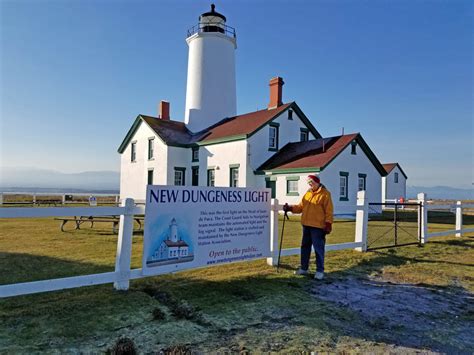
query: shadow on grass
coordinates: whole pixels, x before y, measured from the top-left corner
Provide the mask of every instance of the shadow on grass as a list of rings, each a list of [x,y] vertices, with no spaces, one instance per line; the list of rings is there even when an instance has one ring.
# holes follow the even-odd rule
[[[152,347],[158,343],[171,345],[186,342],[199,348],[211,342],[217,347],[227,346],[251,329],[260,330],[266,336],[284,331],[293,337],[302,330],[306,336],[326,334],[331,340],[343,337],[357,338],[366,341],[457,353],[465,351],[465,344],[458,341],[458,345],[421,334],[406,334],[410,329],[386,329],[383,319],[377,319],[368,325],[366,316],[341,306],[338,302],[318,299],[310,295],[316,281],[292,276],[294,267],[284,262],[280,267],[280,274],[262,261],[243,264],[232,264],[201,270],[134,281],[130,292],[114,292],[112,286],[108,285],[0,300],[0,322],[4,325],[0,331],[0,338],[25,349],[40,350],[59,339],[66,345],[86,343],[98,338],[100,343],[111,344],[121,329],[126,329],[131,336],[141,334],[145,330],[154,336],[151,351],[160,350]],[[111,267],[24,254],[0,253],[0,268],[4,270],[14,270],[15,280],[9,275],[0,275],[0,283],[5,283],[70,276],[111,271]],[[352,257],[353,262],[343,269],[329,274],[327,280],[319,285],[323,287],[354,276],[362,280],[388,266],[398,267],[412,262],[442,263],[470,266],[472,264],[448,262],[400,255],[391,250],[384,252],[374,252],[370,258],[358,253]],[[472,240],[431,241],[432,245],[472,246]],[[158,307],[163,308],[168,318],[161,322],[154,321],[152,312]],[[255,340],[262,351],[272,350],[262,347],[265,340],[261,334],[261,339]],[[179,316],[183,309],[191,313],[184,321]],[[453,288],[437,287],[441,290],[453,293]],[[308,343],[301,339],[301,347]]]
[[[9,271],[0,273],[0,285],[43,280],[76,276],[114,271],[114,266],[99,265],[91,263],[65,260],[51,257],[28,254],[10,253],[0,252],[0,270],[7,270]]]
[[[330,273],[325,281],[318,283],[308,278],[291,276],[295,268],[287,264],[281,264],[279,274],[274,272],[222,281],[217,281],[195,278],[190,279],[184,274],[147,280],[134,285],[133,290],[143,292],[158,300],[164,292],[172,299],[184,299],[203,311],[208,331],[217,333],[224,343],[235,341],[236,335],[245,333],[250,328],[265,329],[272,332],[304,327],[328,333],[332,337],[354,337],[377,343],[384,343],[411,348],[461,353],[466,351],[467,344],[461,339],[448,339],[451,335],[448,330],[435,336],[426,333],[426,324],[436,324],[437,331],[446,328],[442,314],[435,311],[433,320],[425,321],[423,331],[412,328],[410,323],[397,325],[395,330],[387,325],[384,317],[371,318],[368,325],[366,315],[341,306],[336,298],[334,301],[323,301],[310,296],[310,287],[323,287],[355,276],[362,280],[369,280],[368,275],[381,271],[384,267],[391,266],[397,267],[415,262],[443,263],[470,266],[470,263],[456,263],[400,256],[389,252],[378,252],[370,259],[365,259],[344,270]],[[459,295],[467,293],[462,287],[430,286],[419,284],[412,286],[426,293],[441,292],[444,296],[437,297],[444,301],[446,293]],[[421,304],[416,295],[406,299]],[[258,350],[267,351],[272,349],[262,348]],[[407,286],[407,295],[411,292]],[[331,322],[336,317],[339,321]],[[422,323],[427,319],[423,318]]]
[[[446,224],[455,224],[456,217],[454,213],[448,211],[444,211],[428,210],[428,219],[429,223]],[[394,210],[385,210],[380,214],[369,214],[369,221],[393,221],[394,215]],[[398,219],[405,222],[418,222],[418,215],[417,211],[410,211],[398,210]],[[470,225],[474,224],[474,215],[467,214],[463,214],[463,225]]]
[[[399,255],[395,255],[387,256],[387,252],[373,251],[372,253],[376,254],[381,255],[382,263],[386,263],[380,267],[391,266],[399,266],[404,265],[410,263],[418,263],[441,264],[454,265],[461,266],[474,267],[474,264],[466,262],[455,262],[443,260],[441,261],[438,259],[429,259],[413,257],[408,257]],[[375,260],[371,259],[370,263],[368,264],[373,265],[372,263],[381,264]]]

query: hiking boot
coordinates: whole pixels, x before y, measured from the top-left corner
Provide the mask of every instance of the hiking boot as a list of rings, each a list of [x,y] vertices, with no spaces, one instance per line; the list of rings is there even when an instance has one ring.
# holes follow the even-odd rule
[[[308,270],[305,270],[300,268],[293,273],[296,275],[307,275],[309,274]]]
[[[324,276],[324,273],[322,272],[316,272],[314,278],[314,279],[319,280],[323,280]]]

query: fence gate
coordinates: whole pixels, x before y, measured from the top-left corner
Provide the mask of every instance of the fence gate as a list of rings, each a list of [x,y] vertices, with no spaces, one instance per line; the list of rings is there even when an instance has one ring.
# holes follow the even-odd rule
[[[369,217],[367,239],[367,250],[371,250],[396,247],[415,244],[421,245],[421,203],[369,203]]]

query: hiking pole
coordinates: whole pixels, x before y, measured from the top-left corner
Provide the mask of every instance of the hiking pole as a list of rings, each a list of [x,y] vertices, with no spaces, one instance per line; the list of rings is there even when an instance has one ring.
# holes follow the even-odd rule
[[[285,222],[287,218],[289,221],[288,212],[289,211],[285,211],[283,221],[281,236],[280,241],[278,258],[277,269],[277,274],[279,271],[280,261],[282,246],[284,232]]]

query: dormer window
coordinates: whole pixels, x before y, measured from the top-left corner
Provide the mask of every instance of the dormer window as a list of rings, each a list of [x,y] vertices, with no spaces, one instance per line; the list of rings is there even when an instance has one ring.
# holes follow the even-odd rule
[[[279,128],[279,124],[275,123],[271,123],[269,126],[269,150],[273,151],[277,151],[278,149],[278,140]]]
[[[399,181],[399,176],[397,172],[395,172],[394,175],[394,183],[398,183]]]
[[[192,150],[192,162],[198,162],[199,160],[199,147],[193,147]]]
[[[358,176],[358,191],[365,191],[366,189],[366,178],[367,176],[368,175],[359,173]]]
[[[135,162],[136,160],[136,142],[132,142],[131,145],[131,162]]]
[[[293,110],[289,109],[291,110],[288,110],[288,118],[289,120],[293,120]]]
[[[300,131],[300,140],[301,142],[308,141],[309,137],[309,130],[306,128],[301,128]]]
[[[154,138],[149,138],[148,141],[148,160],[150,160],[154,158]]]
[[[351,153],[352,155],[356,155],[356,150],[357,144],[356,142],[352,142],[351,145]]]

